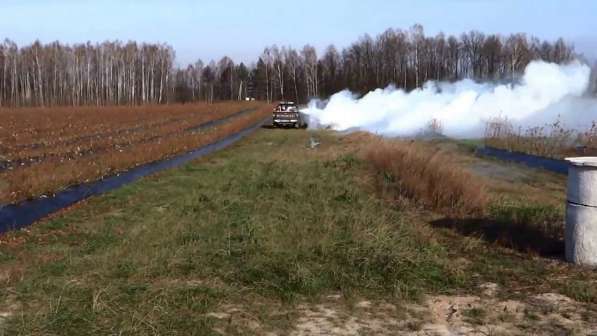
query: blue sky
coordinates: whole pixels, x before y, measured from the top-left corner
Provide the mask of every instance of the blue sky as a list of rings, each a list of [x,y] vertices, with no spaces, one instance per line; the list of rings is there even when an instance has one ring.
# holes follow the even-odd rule
[[[597,1],[591,0],[346,0],[298,0],[294,1],[270,0],[213,0],[195,1],[185,0],[155,1],[109,0],[99,1],[77,0],[0,0],[0,38],[9,38],[23,45],[38,39],[44,42],[58,40],[69,43],[118,39],[168,43],[175,47],[179,64],[185,64],[200,58],[205,62],[227,55],[238,61],[253,61],[265,46],[273,44],[301,47],[308,42],[320,50],[332,43],[342,48],[366,33],[373,36],[390,27],[406,29],[416,23],[421,23],[429,35],[440,31],[457,34],[474,29],[489,33],[526,32],[543,38],[552,39],[561,36],[575,43],[579,50],[593,57],[597,56]]]

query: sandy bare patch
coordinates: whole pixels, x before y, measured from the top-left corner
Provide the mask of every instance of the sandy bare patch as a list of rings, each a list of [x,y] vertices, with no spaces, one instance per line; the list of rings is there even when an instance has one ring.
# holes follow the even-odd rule
[[[524,302],[515,300],[500,300],[494,296],[498,289],[496,284],[485,284],[480,287],[484,296],[441,296],[429,297],[425,303],[425,308],[430,314],[431,320],[424,324],[415,335],[517,335],[526,334],[549,335],[555,334],[576,335],[591,335],[597,333],[597,323],[588,321],[582,317],[592,313],[582,304],[560,294],[548,293],[533,296]]]
[[[441,336],[458,335],[524,335],[528,334],[543,335],[597,335],[597,322],[592,311],[588,310],[586,306],[560,294],[547,293],[531,297],[524,302],[515,300],[501,300],[495,296],[500,290],[497,284],[487,283],[480,286],[481,296],[430,296],[421,304],[408,304],[398,307],[390,304],[371,301],[361,301],[354,304],[351,310],[338,304],[328,303],[316,305],[302,305],[298,307],[299,317],[291,334],[295,336],[312,335],[433,335]]]
[[[263,323],[260,318],[241,306],[229,304],[219,307],[218,311],[208,313],[206,316],[215,320],[214,331],[222,335],[246,335],[280,335],[269,330],[270,328]],[[277,312],[272,312],[273,316]]]
[[[546,293],[530,297],[523,301],[507,299],[502,300],[496,296],[500,289],[496,284],[488,283],[480,286],[480,295],[449,296],[445,295],[427,297],[422,303],[397,305],[382,301],[362,300],[347,304],[340,295],[328,295],[320,303],[304,303],[291,307],[277,307],[258,317],[247,312],[250,310],[240,306],[230,305],[221,306],[218,311],[206,314],[217,321],[215,331],[223,335],[233,334],[311,336],[326,335],[342,336],[365,335],[383,335],[440,336],[465,335],[477,336],[498,335],[597,335],[597,319],[595,313],[582,304],[560,294]],[[290,324],[284,327],[270,325],[276,314],[285,314],[291,318]]]
[[[295,329],[289,334],[295,336],[320,335],[339,335],[343,336],[362,335],[390,335],[399,327],[399,323],[395,316],[392,316],[392,312],[396,307],[386,305],[382,307],[369,301],[360,301],[355,306],[355,310],[350,312],[330,304],[322,304],[313,306],[309,305],[302,305],[298,307],[300,316],[296,322]]]

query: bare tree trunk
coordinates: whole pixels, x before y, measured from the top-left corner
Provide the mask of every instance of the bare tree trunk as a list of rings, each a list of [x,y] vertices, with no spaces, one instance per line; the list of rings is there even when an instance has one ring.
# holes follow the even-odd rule
[[[243,86],[243,81],[240,81],[238,93],[238,101],[241,101],[242,100]]]
[[[40,106],[44,106],[43,83],[41,67],[39,60],[39,56],[36,48],[35,55],[35,61],[37,69],[37,82],[39,94],[39,102]]]

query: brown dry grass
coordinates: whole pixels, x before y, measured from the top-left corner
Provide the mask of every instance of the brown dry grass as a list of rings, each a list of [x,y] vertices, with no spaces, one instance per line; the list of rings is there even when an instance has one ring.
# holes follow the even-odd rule
[[[458,216],[478,215],[485,212],[488,202],[488,197],[483,182],[478,178],[451,161],[449,156],[436,149],[413,142],[385,140],[379,140],[369,145],[365,152],[365,158],[377,173],[384,188],[402,197],[412,199],[426,207],[449,215]]]
[[[486,123],[485,136],[484,140],[485,144],[492,147],[541,156],[555,158],[563,158],[567,156],[578,156],[593,155],[597,154],[597,122],[593,122],[589,129],[582,131],[569,129],[559,120],[554,121],[553,123],[542,126],[532,127],[525,129],[520,128],[515,128],[511,121],[506,118],[494,118]]]
[[[129,146],[125,149],[112,146],[105,146],[103,150],[91,153],[74,159],[68,158],[60,158],[41,161],[19,169],[7,170],[1,173],[0,178],[8,185],[0,190],[0,203],[16,202],[25,199],[58,191],[70,185],[95,180],[149,162],[173,156],[216,141],[241,130],[265,118],[271,111],[271,106],[262,104],[249,104],[228,103],[212,105],[212,112],[204,110],[210,106],[194,106],[203,112],[204,116],[201,122],[222,118],[243,109],[259,107],[253,112],[230,119],[224,124],[199,132],[186,132],[170,133],[168,137],[153,136],[151,141],[129,142]],[[191,106],[172,106],[174,112],[169,115],[167,107],[147,107],[150,114],[154,112],[162,118],[176,116],[183,108],[187,110]],[[105,122],[100,130],[109,131],[108,125],[116,125],[119,118],[110,112],[121,108],[108,108],[107,117],[115,118]],[[152,122],[152,119],[143,121],[132,121],[135,125]],[[39,136],[31,136],[30,140],[39,141]],[[145,114],[145,110],[137,110],[137,114]],[[98,113],[94,113],[89,117],[92,121]],[[181,122],[182,127],[189,126],[188,122]],[[125,119],[134,119],[130,113]],[[117,143],[119,137],[110,137]],[[65,136],[72,138],[74,135],[69,133]],[[85,136],[86,133],[78,133],[77,136]],[[20,130],[13,133],[28,133]],[[60,112],[56,116],[65,117]],[[58,124],[63,121],[58,117]],[[94,127],[93,133],[99,129]],[[62,133],[61,129],[55,132]]]

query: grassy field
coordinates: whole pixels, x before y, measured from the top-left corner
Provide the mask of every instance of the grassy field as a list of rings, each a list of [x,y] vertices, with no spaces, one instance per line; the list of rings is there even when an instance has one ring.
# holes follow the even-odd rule
[[[45,108],[0,109],[0,118],[5,122],[0,128],[0,204],[13,202],[55,192],[73,184],[95,180],[136,166],[187,151],[212,142],[254,124],[268,115],[271,110],[271,105],[255,102],[229,102],[212,104],[201,103],[181,105],[164,105],[133,107],[67,107]],[[209,127],[197,127],[218,120],[223,122]]]
[[[575,334],[596,326],[597,275],[591,270],[563,264],[560,241],[564,184],[561,177],[473,157],[468,148],[451,142],[420,144],[450,153],[456,163],[485,181],[491,201],[487,213],[473,217],[452,217],[379,187],[378,168],[365,160],[363,150],[373,137],[361,134],[341,135],[329,132],[263,129],[230,149],[146,179],[103,196],[94,198],[27,229],[0,237],[0,335],[211,335],[426,334],[438,326],[482,331],[488,325],[522,334]],[[311,149],[312,138],[322,144]],[[553,304],[553,297],[568,301]]]

